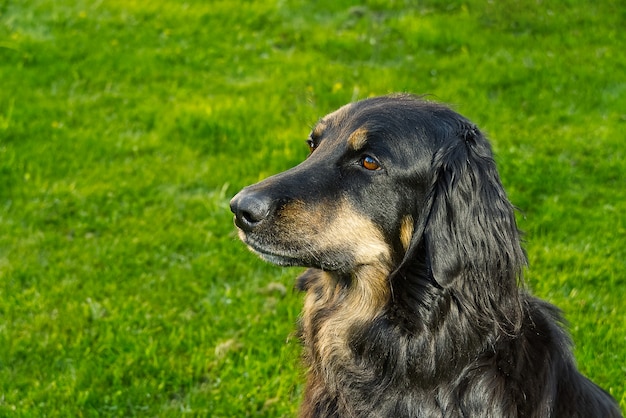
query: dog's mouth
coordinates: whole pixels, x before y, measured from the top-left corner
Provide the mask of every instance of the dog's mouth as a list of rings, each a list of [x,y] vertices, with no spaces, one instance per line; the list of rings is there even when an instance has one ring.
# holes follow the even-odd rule
[[[298,251],[298,245],[292,242],[288,248],[281,248],[274,244],[263,243],[252,235],[246,233],[240,229],[239,234],[240,239],[244,242],[251,251],[267,262],[284,267],[292,267],[297,266],[304,267],[315,268],[327,271],[339,271],[344,270],[347,264],[341,262],[334,257],[326,257],[321,254],[315,254],[310,250],[303,255],[302,251]],[[331,263],[327,260],[333,260]]]
[[[239,230],[239,238],[247,245],[250,250],[256,254],[262,259],[270,263],[282,266],[307,266],[307,263],[303,260],[287,251],[282,251],[275,248],[267,248],[270,246],[260,243],[252,237],[241,230]]]

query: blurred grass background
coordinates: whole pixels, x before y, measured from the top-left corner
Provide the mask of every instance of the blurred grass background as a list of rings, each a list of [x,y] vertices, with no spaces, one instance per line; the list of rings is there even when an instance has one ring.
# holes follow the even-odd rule
[[[312,124],[321,116],[352,100],[397,91],[431,94],[430,98],[450,103],[490,135],[508,195],[519,209],[531,266],[525,277],[535,293],[562,307],[570,323],[580,369],[626,406],[626,137],[626,8],[622,0],[586,1],[369,0],[150,1],[0,0],[0,416],[151,416],[274,417],[295,415],[301,392],[302,372],[298,364],[299,346],[293,335],[302,297],[291,290],[297,271],[267,266],[246,251],[235,235],[227,202],[241,187],[299,163],[307,153],[304,141]]]

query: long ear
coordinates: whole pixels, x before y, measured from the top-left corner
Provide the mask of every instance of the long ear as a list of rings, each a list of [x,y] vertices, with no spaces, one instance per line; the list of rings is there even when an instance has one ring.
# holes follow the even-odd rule
[[[424,227],[424,242],[433,277],[440,286],[446,287],[461,275],[480,280],[497,280],[501,286],[517,285],[516,277],[521,277],[521,271],[525,263],[525,256],[520,244],[520,238],[514,215],[514,209],[507,198],[498,175],[489,144],[477,128],[468,122],[461,119],[455,137],[447,139],[433,158],[434,182],[432,189],[430,212],[427,216]],[[506,279],[513,279],[511,283],[502,283]]]

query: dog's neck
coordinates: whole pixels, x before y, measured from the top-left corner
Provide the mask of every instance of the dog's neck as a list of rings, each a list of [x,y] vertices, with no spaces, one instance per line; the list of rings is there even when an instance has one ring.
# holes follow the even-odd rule
[[[389,272],[375,269],[364,269],[359,276],[346,276],[314,269],[307,270],[298,280],[298,287],[307,292],[300,325],[301,338],[305,349],[305,358],[314,374],[323,378],[325,385],[336,388],[345,383],[342,379],[348,375],[360,379],[377,379],[388,374],[382,371],[389,367],[396,368],[395,379],[402,375],[408,385],[425,387],[441,383],[442,378],[455,379],[466,365],[497,344],[496,335],[514,335],[518,333],[522,317],[517,286],[507,287],[503,290],[510,293],[491,303],[480,303],[472,297],[472,283],[455,283],[452,287],[443,288],[433,281],[423,261],[418,258],[404,271],[389,278]],[[500,278],[515,281],[515,278]]]

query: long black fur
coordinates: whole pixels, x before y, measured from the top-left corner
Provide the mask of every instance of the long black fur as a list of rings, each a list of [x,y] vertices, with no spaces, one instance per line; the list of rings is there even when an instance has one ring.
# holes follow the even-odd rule
[[[304,164],[244,190],[230,203],[244,240],[257,251],[268,249],[284,258],[265,258],[283,265],[302,265],[310,268],[299,278],[299,288],[315,296],[303,320],[302,335],[309,372],[301,416],[315,417],[621,417],[620,409],[609,395],[578,372],[571,352],[571,344],[558,309],[531,296],[521,284],[526,258],[521,246],[513,209],[500,182],[489,143],[474,124],[446,107],[403,94],[376,98],[355,103],[343,112],[329,116],[322,131],[313,134],[316,149]],[[280,222],[286,222],[289,202],[315,202],[346,197],[354,209],[380,227],[392,255],[390,268],[384,280],[389,289],[389,299],[366,321],[357,319],[336,336],[345,340],[346,353],[324,356],[319,351],[322,328],[336,315],[340,314],[358,276],[355,271],[363,266],[350,265],[350,250],[318,251],[313,240],[306,249],[312,256],[300,255],[298,239],[281,243]],[[380,159],[385,172],[361,173],[348,166],[344,142],[351,132],[365,126],[368,144],[366,151]],[[409,215],[414,221],[410,242],[403,246],[398,237],[401,218]],[[297,221],[290,227],[299,229]]]

